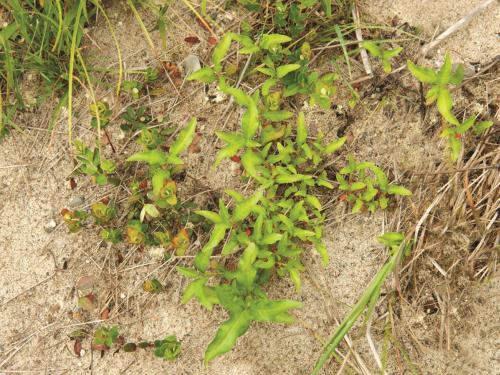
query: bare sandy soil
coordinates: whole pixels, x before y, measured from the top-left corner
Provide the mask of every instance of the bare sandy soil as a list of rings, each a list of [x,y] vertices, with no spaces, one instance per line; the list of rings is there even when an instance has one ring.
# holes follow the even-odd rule
[[[297,323],[289,326],[256,324],[239,341],[236,349],[205,367],[201,361],[204,349],[225,317],[222,310],[207,311],[194,302],[182,305],[179,300],[186,281],[173,270],[179,259],[163,264],[146,253],[125,245],[119,248],[126,260],[118,265],[115,251],[102,243],[92,228],[69,235],[58,212],[82,197],[81,208],[114,191],[94,188],[85,177],[77,178],[77,189],[71,191],[67,179],[74,166],[67,150],[66,119],[62,114],[54,133],[46,132],[50,112],[46,109],[25,115],[18,122],[26,128],[26,133],[12,133],[0,146],[0,373],[69,374],[189,374],[226,375],[308,374],[330,333],[356,300],[386,258],[386,252],[376,241],[376,237],[395,224],[391,213],[350,215],[345,207],[336,208],[329,223],[326,240],[331,263],[324,269],[316,255],[307,260],[302,292],[298,296],[290,282],[283,280],[272,286],[271,296],[301,300],[305,308],[296,311]],[[417,372],[423,374],[500,374],[499,281],[497,277],[480,284],[463,277],[462,284],[455,284],[456,278],[448,281],[434,269],[428,280],[456,293],[446,310],[450,325],[439,324],[445,315],[430,314],[417,303],[403,301],[398,315],[404,323],[399,337]],[[422,128],[417,102],[402,88],[388,106],[377,105],[384,98],[390,97],[390,88],[377,91],[352,113],[354,121],[349,121],[349,152],[361,159],[371,160],[392,171],[396,179],[406,173],[422,171],[448,158],[443,141]],[[180,100],[173,89],[152,107],[153,113],[169,113],[171,122],[182,124],[191,116],[199,117],[203,153],[189,155],[190,173],[215,191],[238,185],[238,176],[228,161],[214,174],[211,169],[216,150],[211,147],[215,139],[214,131],[222,125],[219,116],[228,104],[207,102],[199,85],[186,82]],[[467,13],[480,1],[461,0],[455,1],[373,0],[361,6],[362,21],[389,24],[394,17],[420,29],[422,38],[428,40]],[[80,359],[74,353],[68,334],[76,329],[95,327],[100,321],[99,311],[106,306],[114,306],[106,325],[118,324],[124,337],[131,340],[153,339],[174,333],[182,342],[182,354],[176,362],[165,363],[144,352],[107,354],[91,353],[89,339],[83,342],[84,353]],[[500,7],[495,4],[467,27],[449,39],[429,57],[428,62],[436,66],[442,61],[445,51],[450,51],[457,62],[485,64],[500,53],[499,39]],[[124,18],[118,5],[111,15],[114,22],[121,22],[117,29],[128,69],[142,68],[152,60],[140,31],[131,15]],[[208,56],[209,46],[205,41],[195,47],[182,42],[187,32],[202,35],[203,31],[193,20],[186,10],[179,6],[164,58],[178,63],[190,52]],[[377,373],[377,368],[363,330],[352,331],[350,362],[365,363],[368,373]],[[76,283],[84,275],[96,279],[92,288],[97,297],[98,308],[92,313],[78,312]],[[336,133],[347,121],[339,109],[326,111],[311,109],[307,114],[309,123]],[[92,58],[96,61],[115,61],[114,49],[104,25],[89,31],[93,37]],[[93,135],[86,129],[88,98],[79,94],[75,110],[76,136],[87,139]],[[498,78],[473,86],[479,100],[488,102],[500,92]],[[153,296],[142,291],[142,282],[151,274],[167,284],[166,292]],[[388,374],[401,374],[405,358],[389,358]],[[383,344],[383,326],[377,326],[372,335],[380,352]],[[457,251],[466,251],[466,244],[451,240],[445,244]],[[417,93],[417,85],[406,76],[401,81]],[[336,374],[340,366],[332,363],[323,374]],[[49,232],[46,227],[53,219],[58,227]],[[236,126],[233,113],[227,126]],[[119,139],[119,131],[112,131],[112,139]]]

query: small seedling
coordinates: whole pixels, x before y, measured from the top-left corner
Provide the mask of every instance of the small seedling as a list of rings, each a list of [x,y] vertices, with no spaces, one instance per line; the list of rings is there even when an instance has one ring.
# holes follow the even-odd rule
[[[116,210],[114,206],[110,204],[106,204],[102,202],[95,202],[91,207],[91,213],[95,220],[96,224],[108,224],[116,215]]]
[[[493,125],[493,121],[483,121],[477,124],[475,123],[476,117],[472,116],[462,123],[456,118],[452,112],[453,106],[453,101],[451,93],[448,87],[451,84],[458,85],[463,81],[464,75],[464,68],[461,63],[453,73],[452,62],[449,54],[446,54],[443,65],[439,71],[435,71],[429,68],[418,66],[408,60],[408,67],[411,72],[419,81],[430,85],[431,87],[426,94],[426,101],[427,105],[437,102],[438,111],[447,122],[441,135],[443,137],[447,139],[451,152],[451,157],[452,161],[456,161],[460,154],[462,147],[462,137],[466,134],[468,130],[472,129],[475,135],[479,135]]]
[[[61,214],[65,223],[68,227],[69,231],[72,233],[79,231],[85,223],[89,215],[86,211],[79,210],[72,211],[66,208],[61,210]]]
[[[91,120],[91,126],[96,129],[99,128],[103,129],[109,124],[112,113],[108,103],[103,101],[99,101],[90,105],[90,112],[92,117]]]
[[[386,209],[389,203],[388,197],[391,195],[404,196],[408,196],[412,193],[407,189],[398,185],[390,184],[386,176],[382,170],[371,162],[358,162],[350,158],[348,165],[340,170],[336,176],[340,190],[347,192],[346,200],[353,204],[352,213],[360,212],[366,206],[370,212],[375,212],[377,208]]]
[[[162,291],[163,291],[163,285],[156,279],[149,279],[151,280],[146,280],[143,284],[143,290],[150,293],[158,293]]]
[[[93,338],[92,346],[94,350],[107,351],[110,349],[117,340],[119,335],[119,331],[117,325],[110,328],[104,326],[98,328],[95,332]]]
[[[138,100],[140,97],[140,93],[143,88],[143,84],[138,81],[133,80],[123,81],[123,91],[129,93],[134,100]]]
[[[172,361],[178,358],[181,352],[181,344],[174,335],[171,335],[162,340],[156,340],[154,343],[154,355],[165,360]]]
[[[141,106],[135,107],[129,106],[126,110],[120,117],[126,122],[120,126],[122,130],[127,131],[135,131],[143,129],[151,120],[151,118],[146,112],[146,108]]]
[[[431,86],[426,95],[426,103],[429,105],[437,101],[437,105],[439,112],[447,122],[458,127],[460,123],[452,113],[453,103],[451,94],[448,86],[451,84],[455,85],[459,85],[462,81],[464,77],[464,67],[461,63],[453,72],[451,57],[446,53],[443,65],[437,72],[429,68],[415,65],[412,61],[408,60],[407,64],[409,69],[413,76],[423,83],[428,84]]]
[[[390,73],[392,70],[392,66],[390,60],[398,55],[402,52],[403,48],[399,47],[392,49],[385,50],[376,43],[372,41],[365,41],[360,45],[364,48],[374,57],[379,59],[382,63],[383,67],[385,73]]]
[[[102,159],[99,148],[90,149],[82,142],[78,140],[75,140],[76,154],[77,152],[76,159],[80,162],[76,172],[90,176],[98,185],[104,185],[111,181],[109,177],[116,171],[116,164],[110,160]]]

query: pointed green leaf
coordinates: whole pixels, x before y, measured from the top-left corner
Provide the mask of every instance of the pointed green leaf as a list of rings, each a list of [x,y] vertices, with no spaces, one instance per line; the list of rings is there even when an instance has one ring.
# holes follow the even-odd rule
[[[170,147],[169,152],[170,155],[177,156],[179,155],[187,149],[191,143],[194,137],[196,126],[196,118],[192,118],[188,123],[179,133],[176,139]]]
[[[336,151],[343,146],[347,139],[346,137],[342,137],[330,143],[325,147],[324,152],[324,153],[329,154],[330,154]]]
[[[290,323],[293,321],[293,317],[290,315],[283,315],[283,313],[288,313],[288,311],[292,309],[300,308],[303,306],[300,302],[289,300],[258,300],[256,301],[252,301],[250,308],[250,313],[253,320],[264,322]],[[283,318],[286,316],[285,320]]]
[[[270,245],[275,243],[279,241],[283,237],[282,234],[276,233],[272,233],[267,235],[266,235],[262,238],[260,242],[263,244]]]
[[[278,67],[276,70],[277,76],[278,78],[282,78],[289,74],[290,73],[299,69],[300,69],[301,65],[299,64],[288,64]]]
[[[307,128],[305,122],[305,116],[303,112],[300,112],[297,119],[297,130],[296,141],[298,145],[301,145],[305,143],[307,139]]]
[[[361,46],[367,50],[372,56],[380,58],[381,56],[382,58],[382,51],[380,47],[375,42],[371,41],[365,41],[361,43]]]
[[[408,68],[414,77],[418,80],[424,83],[428,83],[431,84],[436,82],[437,80],[437,74],[432,69],[419,66],[415,65],[412,61],[408,60],[407,63]]]
[[[458,85],[462,83],[464,76],[464,66],[463,64],[459,64],[457,68],[453,74],[450,79],[450,83],[456,85]]]
[[[316,251],[320,254],[322,261],[323,266],[325,267],[327,266],[329,262],[329,258],[326,246],[322,243],[320,242],[318,242],[315,247]]]
[[[403,49],[402,47],[398,47],[390,50],[385,51],[384,50],[382,54],[384,59],[384,60],[388,60],[397,56],[403,51]]]
[[[405,196],[411,196],[412,194],[413,193],[409,190],[401,186],[395,185],[389,185],[387,193],[396,195]]]
[[[254,195],[238,203],[235,208],[233,212],[232,218],[231,218],[233,222],[237,222],[242,221],[248,217],[254,208],[263,196],[263,189],[259,189]]]
[[[450,123],[454,125],[459,125],[460,123],[452,113],[451,110],[453,106],[452,99],[450,93],[446,88],[442,87],[439,91],[437,102],[438,109],[440,113],[444,118],[446,120]]]
[[[250,314],[246,309],[237,313],[231,314],[230,319],[225,322],[220,326],[214,339],[208,346],[205,353],[204,359],[206,364],[207,363],[216,357],[229,351],[234,347],[238,338],[246,332],[249,327],[251,320]]]
[[[270,49],[277,45],[278,45],[290,42],[292,40],[289,36],[278,34],[264,34],[260,42],[260,48],[265,49]]]
[[[292,117],[293,116],[293,112],[287,111],[268,111],[261,114],[266,119],[273,122],[277,122],[286,120]]]
[[[222,69],[222,61],[228,52],[231,45],[232,39],[232,33],[226,33],[221,40],[214,49],[212,57],[215,72],[220,72]]]
[[[194,212],[197,213],[195,214],[202,216],[210,221],[215,224],[219,224],[224,222],[220,215],[214,212],[205,210],[198,210]]]
[[[186,79],[190,81],[195,80],[205,83],[210,83],[214,82],[217,78],[214,72],[211,68],[207,67],[204,67],[190,74]]]
[[[257,170],[257,167],[262,164],[262,159],[258,154],[254,152],[250,149],[247,149],[244,153],[241,158],[241,163],[245,170],[248,175],[254,178],[259,178],[259,174]]]
[[[262,95],[264,96],[268,96],[271,89],[271,88],[275,86],[278,82],[276,79],[272,79],[270,78],[265,81],[262,86]]]
[[[198,254],[195,259],[195,265],[200,271],[205,271],[208,266],[211,257],[214,249],[225,237],[226,232],[229,227],[225,224],[215,224],[213,229],[209,240],[201,250]]]
[[[473,130],[474,134],[478,135],[482,133],[492,126],[494,125],[493,121],[483,121],[474,126]]]
[[[446,53],[443,65],[442,66],[437,75],[438,81],[439,83],[443,84],[447,84],[450,82],[452,74],[452,62],[449,53]]]
[[[147,151],[140,152],[132,155],[128,158],[127,157],[127,161],[142,161],[147,163],[150,165],[160,165],[165,164],[167,160],[167,156],[165,153],[158,150],[149,150]]]

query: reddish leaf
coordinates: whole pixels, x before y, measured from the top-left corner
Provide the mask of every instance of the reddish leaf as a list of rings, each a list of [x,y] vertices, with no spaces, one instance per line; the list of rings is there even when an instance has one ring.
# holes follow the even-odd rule
[[[189,36],[184,39],[185,41],[186,42],[193,45],[194,44],[200,43],[200,41],[198,37],[194,36]]]
[[[99,351],[103,352],[109,350],[109,348],[104,344],[94,344],[93,342],[92,346],[93,350]]]
[[[148,182],[147,180],[143,180],[139,185],[139,188],[144,191],[145,190],[147,190],[148,186]]]
[[[95,276],[91,275],[87,275],[89,276],[83,276],[79,279],[78,280],[76,284],[77,289],[82,290],[84,290],[91,289],[95,283],[96,279]]]
[[[106,307],[103,311],[102,309],[101,315],[101,319],[103,320],[107,320],[109,317],[110,312],[109,308]]]
[[[242,162],[241,161],[241,158],[239,156],[235,155],[230,158],[233,162],[238,163]]]
[[[218,41],[217,38],[216,38],[212,36],[208,38],[208,43],[213,46],[217,45]]]
[[[80,340],[75,340],[74,347],[74,353],[79,357],[81,357],[82,348],[82,344]]]
[[[75,190],[77,188],[77,184],[74,178],[72,178],[74,177],[70,178],[69,183],[71,190]]]
[[[191,144],[188,149],[188,152],[191,153],[200,153],[201,151],[201,147],[200,149],[199,143],[202,137],[203,136],[199,133],[195,133],[195,135]]]
[[[176,250],[176,255],[181,256],[183,256],[189,246],[190,242],[189,234],[185,228],[182,228],[178,233],[172,240],[172,244],[173,246]]]
[[[181,78],[181,73],[178,67],[175,63],[169,62],[163,62],[163,65],[165,69],[169,75],[172,79],[179,78]]]
[[[252,230],[250,228],[246,228],[245,231],[246,235],[249,236],[252,234]]]

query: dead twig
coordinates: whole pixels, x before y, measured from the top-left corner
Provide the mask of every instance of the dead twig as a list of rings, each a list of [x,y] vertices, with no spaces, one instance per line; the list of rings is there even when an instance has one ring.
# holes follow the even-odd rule
[[[498,3],[498,0],[485,0],[468,14],[447,29],[431,42],[422,47],[420,51],[420,54],[425,57],[430,51],[436,47],[441,43],[447,38],[456,32],[463,28],[476,16],[485,10],[487,7],[496,2]]]
[[[355,2],[352,10],[352,14],[355,25],[356,25],[355,34],[360,46],[360,53],[364,68],[368,76],[373,76],[373,71],[369,59],[367,52],[362,46],[363,39],[362,32],[360,28],[360,21],[359,10]]]

